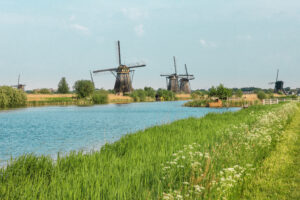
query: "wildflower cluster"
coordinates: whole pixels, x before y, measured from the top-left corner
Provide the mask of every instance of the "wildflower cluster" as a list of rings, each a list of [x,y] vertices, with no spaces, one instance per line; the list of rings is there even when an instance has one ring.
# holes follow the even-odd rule
[[[201,145],[194,143],[189,145],[184,145],[184,149],[180,150],[172,155],[172,160],[167,162],[162,165],[163,169],[163,175],[161,181],[164,187],[163,199],[194,199],[199,197],[204,189],[203,185],[207,175],[210,163],[210,157],[209,153],[201,152]]]

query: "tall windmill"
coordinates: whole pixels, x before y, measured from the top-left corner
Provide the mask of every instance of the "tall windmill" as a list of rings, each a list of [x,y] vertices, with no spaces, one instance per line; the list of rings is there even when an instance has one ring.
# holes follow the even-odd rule
[[[279,68],[277,71],[276,81],[275,82],[271,82],[268,84],[273,84],[271,85],[275,84],[274,92],[276,93],[280,93],[281,92],[285,94],[287,93],[284,91],[283,85],[284,87],[284,82],[279,80],[278,81],[279,72]]]
[[[185,68],[186,74],[183,75],[179,75],[180,79],[181,78],[179,82],[180,82],[180,91],[184,93],[190,94],[191,92],[190,82],[188,81],[196,79],[194,77],[194,75],[190,74],[188,74],[188,72],[186,64],[185,63]]]
[[[17,85],[11,86],[16,88],[24,91],[25,89],[25,84],[21,84],[20,81],[20,73],[18,77],[18,81]]]
[[[102,72],[107,72],[107,71],[111,72],[114,75],[116,79],[114,89],[117,94],[124,93],[129,93],[133,91],[132,85],[132,81],[134,70],[131,69],[135,68],[144,67],[147,65],[143,64],[138,64],[131,66],[127,66],[123,64],[122,65],[121,58],[120,45],[120,41],[118,41],[118,55],[119,65],[117,68],[113,68],[98,70],[92,72],[95,74]],[[132,74],[132,78],[131,76]]]
[[[174,63],[175,73],[171,74],[162,74],[159,76],[166,77],[167,89],[176,93],[179,92],[179,88],[178,79],[179,77],[177,73],[176,59],[174,55],[173,57]]]

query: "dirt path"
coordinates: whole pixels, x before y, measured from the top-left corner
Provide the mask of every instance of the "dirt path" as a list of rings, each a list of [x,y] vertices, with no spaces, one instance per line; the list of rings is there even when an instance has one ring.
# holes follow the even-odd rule
[[[275,151],[265,160],[261,168],[257,174],[253,179],[245,191],[245,199],[276,199],[280,200],[287,199],[300,199],[300,111],[299,109],[289,125],[285,131],[281,140],[278,144]]]

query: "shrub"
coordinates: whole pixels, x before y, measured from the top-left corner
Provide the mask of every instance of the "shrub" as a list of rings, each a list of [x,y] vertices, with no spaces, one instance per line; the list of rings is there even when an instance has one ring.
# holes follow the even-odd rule
[[[57,92],[62,94],[66,94],[69,93],[69,87],[66,81],[66,79],[64,76],[60,81],[58,85],[58,90]]]
[[[176,99],[175,94],[174,92],[167,90],[163,89],[159,89],[157,92],[157,96],[161,98],[162,98],[162,100],[168,101],[172,101]]]
[[[131,96],[134,100],[134,101],[138,102],[147,100],[146,99],[146,91],[145,91],[142,89],[136,89],[138,90],[134,90],[130,95],[130,98]]]
[[[49,89],[45,88],[43,88],[39,90],[38,93],[43,94],[51,94],[52,93]]]
[[[241,91],[240,89],[235,92],[235,96],[241,98],[243,95],[242,89]]]
[[[10,108],[22,106],[26,105],[26,102],[27,98],[25,92],[24,92],[21,90],[15,89],[11,87],[6,86],[2,86],[1,88],[0,86],[0,108]]]
[[[104,90],[98,90],[94,92],[92,96],[93,103],[96,104],[107,104],[108,102],[108,92]]]
[[[146,96],[148,97],[155,98],[156,92],[153,88],[149,87],[144,87],[144,91],[146,92]]]
[[[232,96],[232,90],[223,86],[223,84],[221,84],[216,88],[212,87],[209,91],[209,96],[211,97],[215,96],[213,97],[218,97],[220,99],[225,100],[227,98]]]
[[[93,94],[95,87],[94,89],[94,84],[89,80],[80,80],[75,82],[74,87],[75,91],[78,96],[78,98],[83,98],[91,96]]]
[[[266,99],[267,96],[265,92],[261,91],[260,90],[257,94],[257,97],[261,100]]]

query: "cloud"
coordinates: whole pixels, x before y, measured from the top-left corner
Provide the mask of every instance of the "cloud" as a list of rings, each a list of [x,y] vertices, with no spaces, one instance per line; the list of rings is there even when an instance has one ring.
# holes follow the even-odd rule
[[[125,16],[131,20],[140,20],[145,18],[148,17],[148,12],[138,8],[122,8],[121,11],[123,14]]]
[[[199,42],[202,47],[216,47],[217,46],[214,42],[203,40],[205,39],[200,39]]]
[[[78,24],[71,24],[71,28],[75,30],[85,34],[89,34],[90,32],[89,28],[86,27],[82,25]]]
[[[144,35],[144,28],[143,24],[140,24],[134,27],[134,32],[135,30],[136,35],[140,37]]]
[[[71,15],[69,18],[70,21],[73,21],[77,18],[76,17],[75,15]]]

